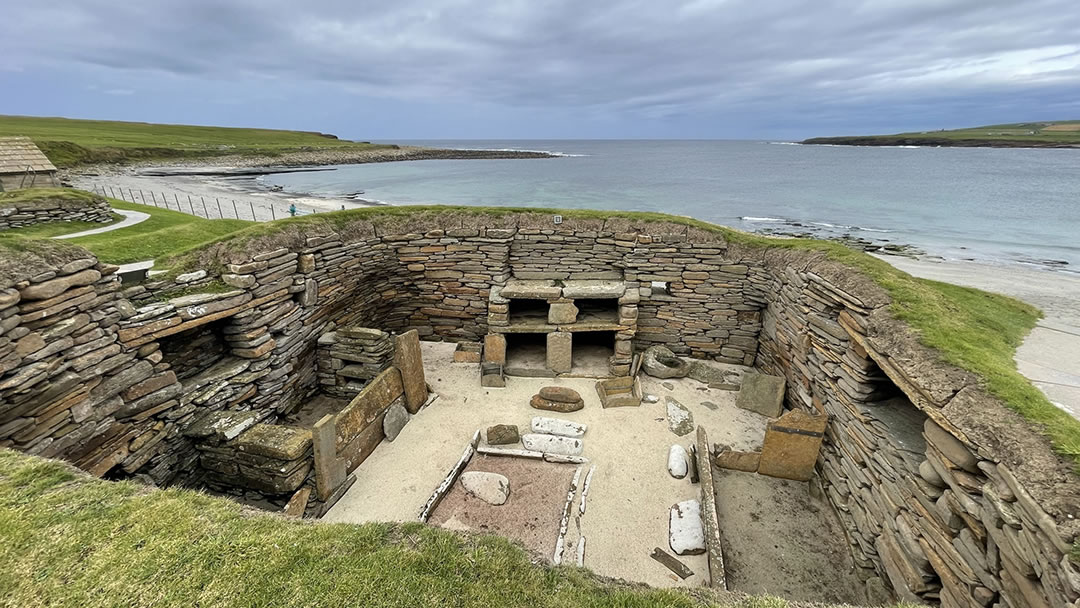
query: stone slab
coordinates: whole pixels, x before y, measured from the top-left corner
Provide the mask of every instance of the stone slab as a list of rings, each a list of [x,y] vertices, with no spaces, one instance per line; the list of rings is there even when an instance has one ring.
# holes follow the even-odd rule
[[[553,332],[547,334],[546,341],[547,348],[546,350],[547,366],[550,371],[557,373],[566,373],[571,371],[572,365],[572,334],[567,332]]]
[[[577,456],[582,454],[584,444],[581,439],[562,437],[552,435],[531,433],[522,435],[521,439],[523,445],[526,450],[572,456]]]
[[[393,359],[393,365],[400,373],[401,381],[405,397],[405,406],[410,414],[416,413],[428,398],[428,392],[420,346],[419,335],[416,330],[411,330],[395,337],[395,347]]]
[[[497,473],[481,471],[466,471],[461,474],[459,480],[464,490],[469,494],[492,505],[498,506],[504,504],[510,495],[510,483],[507,477]]]
[[[400,373],[396,367],[390,367],[382,372],[358,393],[356,397],[337,415],[335,420],[336,446],[339,452],[359,434],[371,424],[404,392]]]
[[[625,292],[627,287],[625,282],[608,280],[568,280],[563,282],[562,293],[563,298],[578,299],[620,298]]]
[[[383,431],[387,441],[393,442],[404,427],[409,422],[411,415],[403,403],[403,399],[399,398],[399,400],[392,404],[387,410],[383,420]]]
[[[587,430],[587,425],[583,423],[578,423],[562,419],[543,417],[532,417],[530,427],[533,433],[546,434],[574,438],[579,438],[583,436]]]
[[[793,410],[776,420],[768,423],[758,469],[759,474],[800,481],[809,480],[813,475],[828,419],[826,414],[812,414],[803,410]]]
[[[485,436],[486,440],[489,445],[506,445],[515,444],[520,441],[519,429],[516,425],[506,424],[498,424],[490,426],[486,429]]]
[[[563,413],[567,413],[580,410],[585,406],[582,400],[574,403],[567,403],[548,400],[542,398],[539,394],[533,396],[530,401],[530,406],[535,409],[558,412]]]
[[[506,362],[506,339],[504,335],[500,334],[487,334],[484,339],[483,356],[483,362],[503,366]]]
[[[736,399],[736,406],[742,409],[750,411],[772,418],[779,417],[783,409],[783,405],[786,382],[782,377],[756,373],[746,373],[743,378],[742,384]]]
[[[671,507],[669,517],[669,545],[676,555],[698,555],[706,552],[704,527],[701,515],[701,506],[699,501],[695,499],[689,499],[675,504]]]

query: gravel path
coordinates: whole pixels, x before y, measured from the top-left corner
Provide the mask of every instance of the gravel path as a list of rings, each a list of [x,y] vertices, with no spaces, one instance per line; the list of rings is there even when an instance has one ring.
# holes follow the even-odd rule
[[[104,227],[51,237],[54,239],[68,239],[81,237],[104,233],[138,224],[150,218],[150,214],[136,211],[113,209],[111,210],[115,213],[125,216],[121,221]]]

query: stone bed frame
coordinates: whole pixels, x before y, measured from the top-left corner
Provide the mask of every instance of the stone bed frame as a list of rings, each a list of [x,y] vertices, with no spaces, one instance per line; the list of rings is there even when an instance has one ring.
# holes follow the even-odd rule
[[[636,327],[625,329],[634,353],[660,344],[680,355],[755,366],[788,379],[787,406],[829,415],[817,469],[821,485],[846,526],[855,558],[869,585],[890,587],[899,598],[949,606],[1070,606],[1080,598],[1080,574],[1067,555],[1080,527],[1080,482],[1070,463],[1057,456],[1039,431],[986,392],[972,373],[944,364],[936,353],[920,345],[913,331],[890,314],[888,294],[867,277],[814,252],[729,244],[720,233],[659,221],[566,218],[560,225],[542,213],[470,214],[445,210],[327,224],[284,223],[279,232],[247,243],[243,250],[223,244],[199,253],[206,270],[123,288],[113,267],[82,253],[53,261],[32,260],[0,285],[0,446],[67,460],[98,476],[139,475],[158,484],[183,483],[204,475],[190,430],[214,412],[251,412],[257,422],[272,422],[306,402],[319,389],[318,338],[340,326],[375,327],[400,334],[414,328],[423,339],[479,342],[496,329],[489,316],[492,292],[512,280],[616,280],[638,288]],[[179,382],[159,346],[160,339],[215,322],[220,322],[229,367]],[[880,401],[898,386],[907,399]]]

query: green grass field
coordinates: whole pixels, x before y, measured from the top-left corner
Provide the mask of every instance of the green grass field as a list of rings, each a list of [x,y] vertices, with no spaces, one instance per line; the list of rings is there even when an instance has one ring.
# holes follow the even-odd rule
[[[69,167],[85,163],[178,158],[199,158],[234,154],[272,156],[288,151],[316,148],[349,148],[366,149],[383,146],[335,139],[318,133],[285,130],[174,125],[132,122],[86,120],[61,118],[0,115],[0,136],[29,136],[57,167]]]
[[[885,144],[894,144],[905,143],[905,140],[926,140],[930,141],[939,140],[942,145],[946,145],[950,142],[962,142],[973,143],[981,141],[1033,146],[1080,145],[1080,120],[1056,121],[1002,124],[947,130],[911,132],[883,135],[875,135],[820,137],[806,140],[802,143],[830,143],[839,144],[848,143],[870,145],[875,141]]]
[[[254,222],[233,219],[209,220],[179,212],[113,199],[107,199],[114,209],[132,210],[148,213],[152,216],[144,222],[109,232],[66,240],[65,242],[86,248],[104,262],[120,264],[158,258],[177,254],[251,226]],[[32,238],[46,238],[99,227],[103,224],[85,222],[43,224],[22,228],[0,231],[0,241]],[[42,190],[33,191],[52,197],[80,197],[89,193],[66,189]],[[0,205],[5,198],[0,195]]]
[[[182,489],[148,490],[134,483],[96,480],[59,462],[0,449],[0,605],[14,607],[67,606],[85,608],[128,606],[303,607],[399,607],[474,606],[488,608],[593,608],[678,607],[783,608],[790,604],[777,598],[723,599],[704,590],[684,591],[663,590],[603,582],[586,570],[567,566],[552,568],[533,564],[526,552],[506,539],[492,535],[468,536],[420,524],[315,524],[255,513],[235,502]]]

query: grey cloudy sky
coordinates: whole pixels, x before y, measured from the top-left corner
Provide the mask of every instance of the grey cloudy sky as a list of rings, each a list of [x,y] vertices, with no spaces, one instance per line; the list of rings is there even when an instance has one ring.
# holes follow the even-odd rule
[[[645,137],[770,138],[942,128],[998,122],[1080,118],[1080,7],[1075,0],[888,0],[845,1],[747,0],[303,0],[142,0],[133,3],[116,0],[3,0],[0,10],[0,113],[310,129],[361,139]]]

